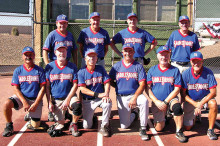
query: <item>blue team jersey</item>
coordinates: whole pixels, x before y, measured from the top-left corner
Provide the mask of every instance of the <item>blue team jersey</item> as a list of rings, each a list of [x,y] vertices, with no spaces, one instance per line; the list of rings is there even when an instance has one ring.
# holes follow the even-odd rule
[[[100,30],[97,32],[93,32],[91,28],[92,27],[87,27],[82,30],[77,41],[79,43],[83,44],[83,56],[85,56],[85,52],[89,49],[94,49],[98,55],[98,58],[100,58],[104,57],[105,53],[104,52],[105,46],[110,44],[110,40],[108,32],[100,27]]]
[[[54,53],[54,49],[56,45],[61,43],[65,44],[68,48],[67,53],[67,59],[68,61],[71,57],[71,52],[75,49],[77,49],[77,47],[75,43],[75,41],[72,34],[69,32],[68,31],[66,35],[61,34],[58,30],[52,30],[54,31],[50,32],[46,39],[45,43],[43,47],[43,49],[49,51],[49,52],[48,56],[51,61],[53,61],[57,59],[56,55]]]
[[[185,62],[189,62],[190,60],[190,54],[195,51],[199,50],[200,48],[199,42],[196,34],[190,31],[188,35],[184,35],[179,31],[181,30],[177,30],[173,32],[172,33],[167,42],[166,46],[170,49],[172,53],[171,55],[171,59],[172,61]]]
[[[151,84],[152,90],[153,93],[158,100],[164,101],[168,96],[174,89],[174,87],[181,87],[182,82],[181,77],[181,75],[178,68],[175,67],[170,65],[170,67],[164,70],[161,69],[159,65],[155,65],[150,68],[147,74],[147,84]]]
[[[77,69],[76,65],[70,62],[67,62],[67,64],[61,68],[58,66],[57,61],[54,61],[48,64],[47,65],[45,69],[46,75],[46,80],[50,82],[51,90],[51,96],[56,99],[62,98],[66,98],[68,95],[70,91],[73,86],[73,83],[77,83],[78,80],[77,75]]]
[[[85,67],[84,67],[78,71],[78,86],[85,86],[90,90],[94,92],[101,93],[105,92],[104,91],[104,84],[110,81],[110,79],[106,71],[102,66],[96,64],[95,69],[93,72],[91,72]],[[90,98],[94,98],[91,96],[83,94],[84,97],[89,99]]]
[[[118,32],[112,39],[116,44],[118,43],[122,43],[122,45],[127,44],[125,43],[130,43],[134,44],[134,48],[135,52],[134,57],[144,57],[145,55],[144,51],[145,49],[145,45],[147,42],[150,43],[154,43],[155,39],[151,34],[144,30],[140,29],[139,29],[135,32],[131,32],[129,29],[129,27]]]
[[[116,85],[117,83],[116,90],[116,94],[125,94],[125,95],[129,94],[133,94],[135,93],[139,86],[139,82],[144,81],[146,81],[146,74],[144,69],[142,65],[135,61],[130,64],[129,66],[125,66],[124,61],[123,63],[123,59],[122,61],[117,62],[112,68],[109,74],[109,75],[112,80],[116,80]]]
[[[194,100],[194,101],[203,99],[206,96],[210,93],[210,89],[215,88],[217,85],[217,83],[213,73],[211,70],[205,67],[202,68],[202,70],[198,76],[196,76],[195,77],[194,72],[192,67],[183,72],[182,76],[183,80],[183,88],[187,90],[188,92],[189,97]]]
[[[11,84],[13,86],[19,86],[20,88],[21,93],[25,96],[29,98],[33,98],[33,99],[37,98],[38,94],[40,90],[40,86],[46,84],[46,81],[45,74],[42,68],[36,65],[32,68],[28,70],[24,65],[20,65],[22,66],[17,67],[14,72]]]

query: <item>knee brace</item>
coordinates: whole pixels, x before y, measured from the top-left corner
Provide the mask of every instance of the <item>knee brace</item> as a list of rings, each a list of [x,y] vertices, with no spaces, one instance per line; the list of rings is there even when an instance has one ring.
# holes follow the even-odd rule
[[[179,103],[177,103],[173,105],[172,110],[174,114],[174,116],[179,116],[183,114],[183,109],[182,111],[181,104]]]
[[[77,116],[80,116],[82,113],[82,104],[78,101],[76,102],[74,102],[72,106],[73,110],[73,114]]]

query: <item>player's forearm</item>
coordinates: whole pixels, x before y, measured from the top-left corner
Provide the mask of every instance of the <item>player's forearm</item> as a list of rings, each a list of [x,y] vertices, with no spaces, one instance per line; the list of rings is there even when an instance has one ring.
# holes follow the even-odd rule
[[[43,51],[43,59],[46,66],[49,62],[48,55],[48,51],[44,50]]]
[[[71,98],[75,95],[78,88],[78,84],[76,83],[74,83],[73,86],[70,91],[66,99],[68,103],[70,102]]]
[[[158,100],[153,93],[151,89],[151,88],[148,89],[149,97],[155,104],[157,100]]]
[[[84,59],[83,52],[83,44],[79,43],[78,42],[79,46],[79,51],[82,59],[83,57]]]
[[[185,97],[185,101],[186,101],[195,107],[197,106],[197,102],[192,99],[187,95]]]
[[[123,57],[121,52],[119,51],[115,45],[115,44],[112,40],[110,44],[111,47],[116,53],[117,54],[121,57]]]
[[[45,93],[45,87],[46,89],[45,85],[41,85],[41,88],[35,101],[36,104],[38,105],[42,100]]]
[[[14,86],[14,92],[15,94],[21,101],[23,103],[27,102],[25,98],[21,92],[18,86]]]
[[[136,100],[141,93],[142,95],[145,88],[146,84],[145,79],[143,82],[142,80],[139,84],[139,86],[134,95],[135,99],[136,97]]]
[[[94,92],[89,89],[85,87],[79,87],[81,92],[84,94],[88,95],[89,96],[94,96],[94,93],[96,92]]]
[[[200,101],[202,105],[203,105],[213,98],[216,97],[216,88],[212,88],[211,90],[210,88],[210,93],[205,97],[204,98],[204,99]]]
[[[110,82],[107,82],[107,84],[106,82],[104,86],[106,95],[107,96],[109,97],[110,87]]]
[[[157,41],[155,40],[156,41],[152,44],[150,46],[145,52],[145,55],[149,54],[157,45]]]
[[[108,45],[105,45],[104,50],[104,55],[105,57],[108,51]]]
[[[77,65],[78,62],[77,61],[78,57],[77,50],[76,48],[72,53],[74,65],[75,63]]]
[[[46,86],[46,94],[48,105],[51,104],[52,104],[51,95],[50,88],[51,90],[50,83],[51,82],[47,81]]]
[[[168,96],[165,100],[165,101],[169,103],[173,98],[177,97],[177,96],[180,92],[180,87],[175,87],[174,89]]]

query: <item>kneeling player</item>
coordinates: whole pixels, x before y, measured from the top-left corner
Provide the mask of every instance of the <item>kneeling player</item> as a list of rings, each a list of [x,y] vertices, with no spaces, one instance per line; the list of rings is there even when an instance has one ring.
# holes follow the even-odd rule
[[[152,111],[154,118],[154,125],[156,130],[158,131],[162,131],[165,126],[165,116],[167,112],[165,111],[169,110],[174,113],[174,119],[176,126],[176,135],[177,139],[181,142],[186,142],[187,138],[184,136],[182,127],[183,125],[183,111],[177,97],[178,93],[179,94],[181,86],[181,76],[179,71],[178,68],[174,67],[169,64],[170,60],[170,53],[169,49],[165,46],[162,46],[158,48],[157,53],[157,57],[159,61],[159,64],[154,66],[149,69],[147,76],[147,84],[146,92],[153,102],[152,105]]]
[[[6,127],[4,130],[3,135],[5,137],[11,136],[13,133],[12,111],[12,107],[13,108],[17,110],[21,109],[23,107],[25,112],[29,112],[29,114],[31,118],[30,122],[27,127],[35,130],[36,129],[41,129],[40,126],[40,120],[42,112],[42,99],[45,92],[45,85],[46,83],[45,76],[44,72],[42,68],[34,64],[35,55],[34,50],[30,47],[25,47],[22,51],[22,58],[24,62],[25,63],[14,70],[13,76],[11,85],[14,87],[15,95],[14,95],[8,99],[7,100],[4,105],[3,111],[7,122]]]
[[[55,118],[56,123],[49,128],[48,132],[52,138],[53,137],[59,136],[62,134],[62,130],[64,126],[65,120],[65,114],[68,109],[72,110],[73,112],[73,121],[70,126],[70,131],[74,137],[80,136],[80,134],[78,130],[77,122],[82,112],[81,104],[79,99],[76,96],[76,91],[78,87],[77,80],[78,82],[77,75],[77,69],[76,65],[66,60],[67,54],[67,46],[64,44],[57,44],[55,48],[55,55],[57,56],[57,60],[47,64],[46,68],[45,68],[47,84],[46,93],[49,109],[51,111]]]

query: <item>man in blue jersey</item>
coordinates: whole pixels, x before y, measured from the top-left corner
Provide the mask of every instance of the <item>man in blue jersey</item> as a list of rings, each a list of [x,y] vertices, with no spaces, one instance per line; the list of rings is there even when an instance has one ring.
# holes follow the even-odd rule
[[[134,120],[138,118],[138,113],[137,111],[139,107],[140,113],[140,135],[142,140],[149,140],[149,137],[146,132],[148,117],[149,109],[147,97],[144,96],[143,93],[146,83],[146,74],[144,69],[142,65],[135,61],[133,57],[135,52],[134,49],[134,45],[130,43],[128,44],[124,44],[122,48],[123,59],[115,64],[114,65],[111,70],[109,74],[109,75],[112,80],[111,85],[115,86],[117,97],[118,112],[119,114],[121,128],[125,129],[129,127],[132,123]]]
[[[73,61],[77,66],[77,49],[74,38],[71,32],[67,31],[68,23],[68,19],[66,15],[62,14],[57,16],[56,23],[57,29],[50,32],[45,41],[45,43],[43,47],[43,59],[46,66],[49,62],[50,62],[54,61],[57,58],[54,52],[55,51],[54,49],[57,44],[63,44],[67,46],[68,47],[67,54],[67,60],[70,60],[72,53]],[[48,114],[48,120],[53,122],[54,118],[51,113],[50,111]],[[67,117],[69,115],[67,110]]]
[[[209,124],[207,133],[208,137],[212,140],[217,140],[218,138],[214,131],[214,127],[218,111],[218,108],[217,103],[215,99],[216,95],[216,91],[217,83],[213,73],[211,70],[203,66],[203,55],[199,52],[195,52],[191,53],[190,58],[190,62],[192,67],[188,69],[182,74],[183,82],[184,94],[183,94],[185,98],[184,109],[184,125],[186,130],[190,130],[193,126],[195,122],[195,117],[199,115],[201,115],[201,110],[206,102],[207,104],[208,102],[209,113],[208,117],[209,121]]]
[[[181,142],[186,142],[187,140],[183,133],[183,111],[180,104],[178,99],[177,96],[179,94],[181,86],[181,75],[178,69],[170,64],[170,53],[169,49],[165,46],[161,46],[156,51],[159,64],[151,67],[148,72],[147,75],[147,85],[146,92],[152,101],[152,111],[154,119],[154,124],[155,128],[157,131],[161,131],[164,129],[165,125],[165,117],[168,109],[169,110],[174,113],[174,119],[176,126],[176,135],[177,139]]]
[[[6,101],[3,108],[3,112],[7,123],[6,124],[6,128],[4,129],[3,136],[6,137],[11,136],[13,133],[12,111],[12,107],[16,110],[20,110],[23,106],[25,112],[28,112],[30,117],[30,123],[29,123],[27,128],[36,129],[40,128],[40,121],[42,113],[42,108],[43,104],[42,99],[45,92],[45,87],[46,81],[44,72],[42,68],[34,64],[35,55],[34,50],[30,47],[25,47],[22,51],[22,58],[24,62],[25,63],[14,70],[13,76],[11,85],[13,86],[15,93],[15,94]]]
[[[120,43],[123,45],[127,43],[132,43],[134,46],[134,50],[135,52],[133,58],[134,56],[135,60],[142,64],[144,64],[146,65],[150,63],[150,59],[148,58],[145,63],[144,60],[144,56],[151,52],[155,47],[156,47],[157,43],[156,39],[148,32],[137,27],[138,19],[136,14],[134,13],[129,13],[127,17],[128,28],[124,29],[120,31],[113,37],[111,42],[110,45],[113,50],[120,56],[123,57],[123,56],[120,51],[119,51],[115,45],[115,44]],[[150,43],[150,47],[145,51],[145,46],[147,42]]]
[[[90,129],[93,125],[93,120],[94,112],[97,107],[101,107],[103,109],[102,116],[102,120],[101,127],[99,131],[103,136],[108,137],[109,135],[109,119],[111,111],[112,105],[112,104],[111,100],[109,96],[110,88],[110,79],[105,69],[101,66],[96,64],[98,57],[98,55],[95,50],[91,49],[85,52],[85,58],[86,66],[85,66],[79,70],[78,75],[78,84],[82,98],[83,108],[83,127],[86,129]]]
[[[57,60],[51,62],[45,67],[47,86],[46,90],[46,94],[48,102],[48,107],[49,109],[52,113],[55,119],[55,124],[51,126],[51,127],[48,131],[48,132],[52,137],[59,136],[62,134],[62,128],[64,127],[65,119],[65,114],[68,109],[72,110],[73,116],[73,120],[71,124],[70,125],[70,129],[69,129],[73,136],[78,137],[76,136],[80,136],[80,132],[78,130],[78,126],[77,124],[78,120],[82,113],[81,104],[80,100],[77,98],[76,93],[78,86],[77,69],[76,65],[66,60],[68,47],[64,44],[57,44],[55,48],[55,55],[57,56]]]
[[[90,27],[85,28],[81,31],[78,39],[77,42],[79,44],[79,48],[80,54],[82,58],[82,62],[81,67],[83,67],[86,65],[85,62],[85,52],[91,49],[95,50],[98,56],[97,64],[102,66],[105,67],[105,63],[104,58],[108,51],[108,45],[110,44],[110,40],[109,35],[107,31],[100,27],[100,14],[97,12],[92,12],[89,17]]]

